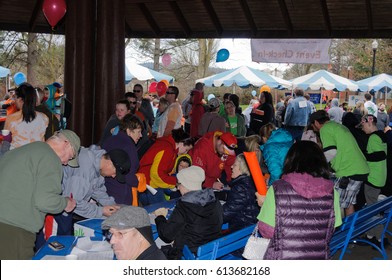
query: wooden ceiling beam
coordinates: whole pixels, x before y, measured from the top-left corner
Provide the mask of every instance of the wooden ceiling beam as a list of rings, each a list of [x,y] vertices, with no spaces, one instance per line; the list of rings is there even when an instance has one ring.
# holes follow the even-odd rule
[[[254,20],[250,9],[248,4],[247,0],[239,0],[240,2],[240,4],[245,15],[246,19],[248,22],[250,28],[253,34],[256,34],[257,32],[257,27]]]
[[[143,3],[142,3],[137,4],[137,5],[146,19],[148,23],[157,37],[160,35],[161,31],[158,25],[155,20],[152,16],[146,5]]]
[[[34,30],[36,23],[37,18],[40,11],[42,10],[43,0],[37,0],[30,18],[29,23],[29,32],[32,32]]]
[[[287,30],[289,35],[292,35],[293,33],[293,28],[289,13],[288,12],[287,6],[285,2],[285,0],[278,0],[278,1],[282,16],[285,22]]]
[[[184,31],[184,32],[187,37],[191,35],[192,33],[192,31],[189,25],[180,8],[176,1],[171,1],[169,2],[174,14],[181,26]]]
[[[211,3],[211,1],[207,0],[202,0],[203,4],[206,9],[207,13],[213,24],[216,30],[218,36],[221,36],[222,32],[223,34],[223,29],[221,24],[215,11]]]
[[[330,35],[332,30],[331,25],[331,23],[328,8],[326,1],[327,0],[320,0],[321,5],[321,9],[323,16],[327,33]]]
[[[371,0],[366,0],[366,11],[368,23],[369,30],[372,31],[373,31],[374,26],[373,25],[373,17],[371,4]]]

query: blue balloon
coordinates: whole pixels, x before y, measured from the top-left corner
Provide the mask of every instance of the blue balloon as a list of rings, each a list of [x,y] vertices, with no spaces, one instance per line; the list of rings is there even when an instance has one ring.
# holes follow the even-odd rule
[[[253,91],[251,93],[253,97],[255,97],[257,93],[255,90],[251,90]]]
[[[18,72],[14,75],[13,80],[14,78],[14,83],[18,86],[25,82],[26,82],[27,79],[24,73],[20,72]]]
[[[228,50],[226,49],[220,49],[217,53],[216,63],[217,62],[223,62],[227,60],[229,58],[230,54]]]

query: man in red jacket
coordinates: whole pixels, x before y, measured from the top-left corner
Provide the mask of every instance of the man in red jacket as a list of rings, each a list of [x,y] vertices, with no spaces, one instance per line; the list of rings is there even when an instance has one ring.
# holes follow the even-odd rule
[[[235,153],[234,149],[237,148],[237,139],[232,133],[228,132],[215,131],[207,133],[197,141],[193,149],[189,153],[192,158],[193,165],[200,166],[205,172],[206,178],[203,184],[203,188],[211,188],[219,190],[222,190],[224,185],[219,179],[221,178],[222,171],[225,170],[227,180],[231,180],[231,167],[235,160]]]

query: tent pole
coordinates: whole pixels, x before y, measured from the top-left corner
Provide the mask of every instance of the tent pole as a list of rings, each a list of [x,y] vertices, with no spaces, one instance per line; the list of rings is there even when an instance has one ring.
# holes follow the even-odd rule
[[[385,98],[385,106],[387,106],[387,87],[386,85],[384,89],[386,90],[384,90]]]

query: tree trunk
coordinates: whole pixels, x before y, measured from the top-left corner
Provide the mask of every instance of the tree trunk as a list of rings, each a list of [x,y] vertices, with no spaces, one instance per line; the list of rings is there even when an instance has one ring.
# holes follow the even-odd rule
[[[154,69],[152,70],[159,71],[159,66],[160,50],[160,39],[155,39],[154,57]]]
[[[206,39],[200,39],[198,40],[199,46],[199,63],[197,67],[197,78],[201,78],[205,76],[206,71],[205,66],[207,64],[206,61],[207,46],[206,45]]]
[[[36,69],[38,65],[38,50],[37,35],[34,33],[28,33],[28,42],[27,69],[27,81],[31,84],[35,86],[37,83]]]

